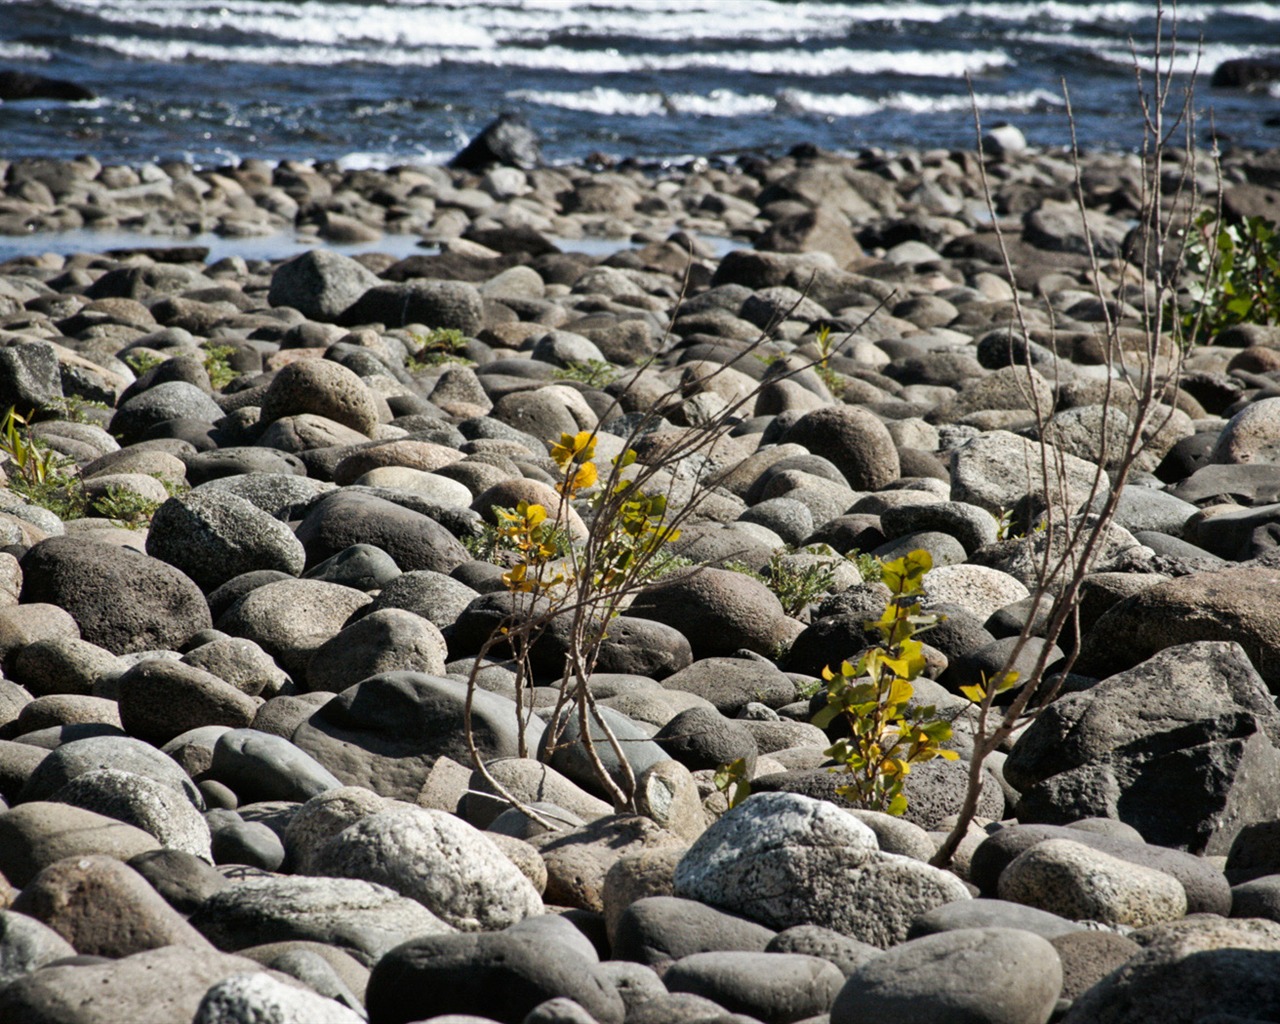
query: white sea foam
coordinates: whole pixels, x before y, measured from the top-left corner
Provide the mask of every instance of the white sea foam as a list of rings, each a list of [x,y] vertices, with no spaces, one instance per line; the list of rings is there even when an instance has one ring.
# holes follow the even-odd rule
[[[43,47],[18,42],[6,41],[0,41],[0,60],[11,61],[49,61],[52,56],[51,51]]]
[[[607,87],[596,87],[586,90],[574,91],[540,90],[517,90],[507,94],[507,98],[533,104],[607,116],[627,116],[640,117],[665,115],[667,111],[663,96],[658,93],[629,93]]]
[[[955,78],[1008,66],[1011,58],[1000,50],[954,51],[888,51],[837,47],[818,50],[787,49],[768,51],[685,52],[676,54],[643,53],[625,54],[613,49],[574,49],[562,46],[471,48],[449,47],[414,49],[392,46],[330,46],[319,44],[275,45],[219,44],[172,38],[166,39],[107,35],[78,38],[79,43],[101,47],[134,59],[175,63],[190,60],[209,62],[309,66],[355,63],[399,67],[429,67],[444,63],[590,74],[674,73],[704,70],[816,78],[838,75],[906,75]]]
[[[981,111],[1024,112],[1041,107],[1063,106],[1063,99],[1042,89],[1008,94],[977,94],[971,99],[967,92],[958,92],[941,95],[928,95],[899,92],[876,98],[847,94],[816,93],[797,89],[783,90],[780,98],[786,108],[793,111],[832,117],[860,117],[884,111],[899,111],[915,115],[961,113],[970,111],[974,102]]]
[[[441,165],[448,162],[455,154],[456,150],[439,150],[423,149],[411,154],[375,151],[353,152],[344,155],[335,162],[341,170],[376,170],[381,171],[398,166],[416,166]]]
[[[251,0],[228,0],[215,4],[185,0],[143,0],[137,3],[121,4],[112,0],[62,0],[63,7],[91,9],[97,18],[122,26],[144,25],[152,28],[197,35],[228,31],[261,36],[284,43],[325,46],[349,46],[363,42],[387,46],[418,47],[454,46],[483,48],[495,45],[493,38],[483,27],[460,19],[445,19],[427,9],[407,13],[391,5],[379,7],[348,3],[329,4],[307,0],[303,3],[255,2]]]
[[[1186,75],[1194,72],[1209,74],[1221,63],[1231,59],[1266,56],[1280,59],[1280,44],[1266,45],[1242,45],[1223,43],[1202,43],[1197,39],[1185,35],[1175,41],[1167,38],[1160,55],[1159,66],[1162,71]],[[1020,32],[1009,35],[1011,42],[1083,50],[1109,63],[1131,67],[1136,57],[1140,67],[1147,71],[1154,70],[1155,63],[1150,42],[1135,43],[1133,48],[1115,45],[1100,45],[1097,39],[1073,36],[1068,33]]]
[[[899,92],[876,98],[848,93],[822,93],[792,88],[780,90],[776,95],[746,94],[724,89],[712,90],[709,94],[644,92],[631,93],[612,88],[598,87],[582,91],[517,90],[507,94],[508,99],[605,116],[653,117],[679,116],[730,117],[778,112],[836,118],[858,118],[886,111],[920,114],[965,113],[971,109],[971,99],[966,91],[933,96]],[[980,111],[1024,112],[1039,108],[1063,106],[1063,99],[1043,89],[1007,94],[979,94],[973,97]]]
[[[139,60],[175,63],[191,60],[219,63],[239,63],[259,65],[327,66],[348,63],[367,63],[388,66],[429,67],[440,63],[440,55],[392,48],[365,49],[317,46],[249,45],[225,45],[205,44],[175,39],[150,39],[116,36],[76,37],[76,43],[104,48],[122,56]]]
[[[385,47],[490,49],[510,43],[543,43],[568,37],[690,43],[705,39],[725,46],[737,40],[786,45],[803,41],[857,38],[891,25],[991,22],[999,24],[1034,24],[1066,30],[1079,25],[1148,26],[1156,9],[1149,0],[1085,3],[1042,0],[1027,2],[937,2],[871,3],[762,0],[412,0],[383,0],[382,4],[278,0],[112,0],[55,0],[56,5],[69,12],[88,12],[115,25],[141,25],[203,39],[227,31],[256,35],[280,43],[348,48],[366,43]],[[1185,26],[1223,18],[1244,18],[1273,23],[1280,20],[1280,4],[1253,1],[1240,3],[1181,3],[1175,19]]]

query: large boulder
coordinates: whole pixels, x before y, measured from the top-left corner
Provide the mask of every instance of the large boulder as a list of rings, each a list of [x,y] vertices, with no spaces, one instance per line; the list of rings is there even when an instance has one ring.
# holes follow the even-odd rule
[[[1103,614],[1084,638],[1076,670],[1086,675],[1105,676],[1134,666],[1167,648],[1199,641],[1236,641],[1273,693],[1280,691],[1280,619],[1274,614],[1274,595],[1280,580],[1280,568],[1247,565],[1183,576],[1152,586],[1122,601]]]
[[[1113,817],[1134,826],[1148,841],[1197,853],[1226,853],[1243,825],[1275,817],[1272,794],[1280,783],[1280,715],[1266,686],[1237,643],[1203,642],[1170,647],[1134,668],[1111,677],[1087,690],[1066,694],[1046,708],[1018,740],[1004,766],[1005,778],[1022,793],[1019,821],[1064,824],[1085,817]]]
[[[931,935],[909,941],[855,968],[831,1007],[831,1024],[859,1024],[866,1021],[891,1021],[909,1024],[962,1021],[973,1024],[1044,1024],[1052,1015],[1062,987],[1063,973],[1058,954],[1047,940],[1032,933],[1012,928],[969,928]]]
[[[72,614],[80,628],[81,638],[117,654],[148,650],[181,648],[191,636],[212,625],[209,609],[199,588],[184,573],[160,560],[127,548],[72,536],[50,538],[35,545],[22,557],[22,603],[54,603]]]
[[[304,253],[280,265],[273,273],[267,298],[270,305],[293,307],[309,320],[332,323],[366,291],[380,283],[378,277],[355,259],[327,249],[316,249]]]
[[[371,434],[378,421],[377,407],[369,389],[353,371],[333,361],[322,359],[307,359],[288,364],[277,373],[261,399],[261,423],[267,424],[284,417],[306,414],[321,416],[367,435]]]
[[[905,939],[912,921],[929,909],[970,896],[957,877],[915,860],[879,851],[873,830],[833,804],[790,793],[765,793],[754,795],[725,814],[696,841],[675,869],[675,894],[725,909],[779,929],[801,924],[819,924],[883,949]]]
[[[356,879],[278,876],[249,877],[210,895],[191,917],[190,923],[220,949],[236,950],[265,943],[298,940],[323,942],[337,947],[369,967],[400,943],[420,936],[452,932],[452,928],[418,902],[401,896],[385,886]]]
[[[523,1022],[535,1007],[558,996],[571,999],[600,1024],[622,1024],[626,1010],[620,993],[596,971],[596,964],[574,946],[545,934],[512,930],[495,933],[467,933],[416,938],[396,948],[378,962],[369,979],[367,998],[370,1024],[391,1024],[457,1015],[472,1015],[503,1022]]]
[[[356,544],[370,544],[385,551],[402,571],[430,570],[446,574],[471,558],[465,548],[447,529],[428,516],[374,495],[339,491],[322,499],[311,508],[298,527],[297,536],[306,549],[308,569]]]
[[[780,442],[800,444],[813,454],[829,459],[840,471],[851,488],[861,491],[875,491],[895,481],[901,472],[897,448],[885,425],[872,414],[855,406],[831,405],[806,413],[783,434]]]
[[[529,170],[541,164],[542,158],[537,134],[524,118],[514,114],[504,113],[490,123],[453,158],[449,165],[463,170],[484,171],[494,166],[508,166]]]
[[[414,803],[433,765],[442,756],[467,764],[471,758],[464,730],[467,686],[455,680],[402,670],[375,676],[347,689],[320,708],[295,730],[292,741],[347,785],[363,786],[384,795]],[[514,701],[486,691],[476,691],[471,698],[474,740],[484,759],[520,756]],[[542,724],[536,717],[526,725],[526,749],[535,749],[542,735]]]
[[[209,986],[232,976],[261,970],[261,965],[246,957],[182,946],[166,946],[112,961],[53,965],[26,975],[0,990],[0,1019],[30,1024],[118,1024],[122,1021],[150,1024],[192,1020]]]
[[[655,620],[678,629],[689,639],[695,658],[728,656],[743,648],[769,656],[797,636],[803,627],[786,616],[778,599],[765,585],[741,573],[715,568],[703,568],[696,572],[679,575],[648,586],[638,594],[628,610],[630,616]]]
[[[227,633],[254,641],[297,680],[304,680],[307,667],[315,651],[343,629],[359,611],[372,601],[369,595],[353,588],[319,581],[286,579],[267,583],[251,590],[232,604],[218,619],[218,628]]]
[[[542,902],[535,888],[513,863],[481,832],[449,813],[415,806],[402,806],[362,818],[318,847],[311,858],[310,870],[319,875],[356,878],[383,884],[429,908],[439,918],[464,931],[495,931],[542,912]]]
[[[1064,1024],[1144,1024],[1157,1020],[1214,1021],[1253,1021],[1274,1017],[1280,1004],[1280,976],[1274,969],[1280,953],[1280,924],[1256,919],[1239,920],[1199,917],[1148,931],[1142,950],[1077,998],[1062,1020]]]

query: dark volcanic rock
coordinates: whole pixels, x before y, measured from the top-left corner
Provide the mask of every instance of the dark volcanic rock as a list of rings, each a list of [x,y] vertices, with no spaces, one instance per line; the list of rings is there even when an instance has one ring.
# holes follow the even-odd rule
[[[16,101],[29,99],[44,98],[75,102],[95,99],[95,94],[87,88],[71,81],[19,71],[0,71],[0,101]]]
[[[466,549],[448,530],[430,517],[372,495],[345,493],[340,491],[323,499],[311,509],[295,533],[307,550],[307,567],[312,568],[355,544],[369,544],[384,550],[402,571],[425,570],[447,573],[470,559]]]
[[[463,730],[466,685],[455,680],[412,672],[391,672],[364,680],[326,703],[294,732],[293,742],[347,785],[360,785],[387,796],[414,802],[435,760],[447,756],[462,764],[471,761]],[[515,703],[485,690],[474,694],[472,709],[476,744],[486,758],[518,756]],[[535,717],[528,727],[528,746],[534,750],[541,736],[541,723]]]
[[[125,548],[71,536],[50,538],[36,545],[22,557],[23,577],[22,601],[56,604],[70,612],[80,627],[81,638],[117,654],[146,650],[180,648],[193,635],[212,626],[209,610],[198,587],[183,573],[162,561]]]
[[[1280,783],[1280,716],[1264,683],[1237,644],[1204,642],[1169,648],[1131,670],[1115,675],[1087,690],[1064,695],[1047,708],[1019,738],[1004,766],[1006,779],[1022,792],[1019,821],[1063,824],[1085,817],[1112,817],[1134,826],[1150,842],[1201,852],[1225,854],[1242,825],[1274,817],[1271,795]]]
[[[379,961],[370,977],[367,995],[370,1024],[396,1024],[448,1014],[476,1014],[509,1024],[519,1024],[538,1004],[559,996],[571,998],[590,1013],[599,1024],[621,1024],[626,1012],[617,990],[596,974],[593,963],[574,948],[544,935],[510,930],[506,932],[433,936],[414,939],[397,947]]]
[[[520,116],[505,112],[485,127],[470,143],[453,158],[450,165],[463,170],[483,171],[494,165],[502,165],[530,169],[540,165],[542,161],[538,137],[532,127]]]

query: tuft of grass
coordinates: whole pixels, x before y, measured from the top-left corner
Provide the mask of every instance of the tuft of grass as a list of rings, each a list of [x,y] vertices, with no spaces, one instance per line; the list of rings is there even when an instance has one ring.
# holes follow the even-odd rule
[[[136,376],[140,377],[149,370],[165,362],[165,358],[145,350],[139,349],[131,352],[124,356],[123,361],[132,369]]]
[[[592,359],[585,362],[572,362],[566,367],[558,369],[552,374],[555,379],[576,381],[593,388],[603,388],[618,378],[621,371],[606,361]]]
[[[90,424],[96,424],[100,421],[89,414],[89,409],[110,412],[112,408],[101,401],[86,399],[76,395],[63,395],[49,402],[44,406],[47,410],[56,413],[58,417],[66,421]]]
[[[410,354],[406,360],[406,368],[413,374],[434,366],[453,364],[468,366],[474,365],[474,361],[465,356],[466,348],[469,339],[458,329],[436,328],[427,334],[414,333],[410,336],[419,347],[416,352]]]
[[[90,509],[99,516],[107,519],[117,526],[133,530],[147,527],[161,503],[117,485],[111,485],[106,488],[106,493],[90,503]]]
[[[230,356],[235,352],[235,347],[226,345],[208,345],[204,347],[205,354],[203,362],[213,388],[220,391],[242,374],[230,366],[229,361]]]

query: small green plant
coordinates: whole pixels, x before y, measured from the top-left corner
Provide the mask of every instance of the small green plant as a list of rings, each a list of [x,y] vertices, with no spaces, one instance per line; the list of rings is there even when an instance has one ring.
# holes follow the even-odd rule
[[[419,347],[417,351],[410,354],[406,361],[406,368],[411,372],[418,372],[429,367],[451,364],[474,366],[473,361],[465,356],[468,339],[459,329],[437,328],[426,334],[415,333],[410,336]]]
[[[1014,526],[1013,512],[1011,509],[1001,508],[998,513],[992,513],[997,525],[997,541],[1020,539],[1027,537],[1028,533],[1024,531],[1015,531]],[[1047,519],[1040,519],[1031,529],[1030,533],[1043,533],[1047,528]]]
[[[88,414],[90,409],[105,412],[110,412],[111,407],[104,403],[96,400],[85,399],[76,395],[62,395],[45,404],[46,409],[57,414],[62,419],[69,422],[90,423],[95,423],[99,421]]]
[[[606,361],[592,359],[585,362],[570,362],[566,367],[558,369],[552,374],[555,379],[576,381],[593,388],[603,388],[618,378],[621,371]]]
[[[824,681],[816,678],[796,683],[796,690],[797,698],[803,700],[809,700],[824,688]]]
[[[819,358],[814,367],[815,371],[832,394],[838,397],[843,391],[847,383],[845,377],[830,366],[830,358],[835,352],[838,346],[829,325],[824,324],[818,331],[815,339],[815,343],[819,353]]]
[[[187,483],[179,481],[175,481],[159,473],[148,474],[161,483],[169,497],[175,497],[189,492],[192,488]]]
[[[50,480],[55,475],[63,460],[59,454],[51,450],[34,436],[31,427],[31,418],[20,415],[12,405],[0,423],[0,450],[7,458],[6,468],[10,470],[11,485],[27,485],[42,484]]]
[[[163,357],[147,350],[137,349],[124,356],[123,361],[132,369],[136,376],[140,377],[149,370],[165,362]]]
[[[844,557],[855,565],[864,583],[877,582],[881,581],[883,573],[883,563],[873,555],[852,548]]]
[[[72,461],[51,449],[32,433],[30,418],[20,414],[11,406],[0,423],[0,452],[6,456],[5,468],[9,487],[26,502],[45,508],[64,520],[77,518],[84,513],[85,502],[77,475],[68,471]]]
[[[1237,223],[1224,224],[1214,210],[1206,210],[1195,219],[1184,251],[1184,265],[1191,278],[1186,286],[1190,301],[1179,317],[1187,341],[1210,341],[1223,330],[1233,325],[1248,323],[1268,325],[1280,323],[1280,226],[1261,216],[1248,217]]]
[[[135,492],[116,485],[109,485],[104,494],[93,500],[89,506],[92,511],[121,527],[134,530],[143,528],[149,525],[152,517],[160,506],[160,502],[145,497]]]
[[[553,557],[562,557],[568,553],[570,546],[569,533],[552,521],[542,519],[536,523],[530,523],[529,505],[526,501],[524,509],[494,506],[490,509],[498,525],[483,524],[480,534],[463,538],[462,543],[474,559],[504,565],[512,561],[512,556],[519,556],[523,553],[521,543],[529,544],[536,533],[538,543],[545,545],[554,552]]]
[[[813,723],[824,729],[838,718],[846,720],[851,736],[837,740],[825,753],[839,764],[830,770],[843,773],[848,781],[837,788],[836,793],[862,808],[901,816],[908,806],[903,784],[912,767],[938,757],[955,761],[959,754],[942,746],[952,736],[951,723],[939,718],[934,705],[910,706],[915,691],[911,683],[925,668],[922,643],[914,637],[940,620],[939,616],[922,613],[920,601],[924,593],[924,577],[933,565],[928,551],[916,550],[901,559],[883,564],[883,580],[892,594],[881,617],[865,624],[881,636],[878,643],[864,650],[854,662],[844,661],[836,672],[824,667],[823,677],[828,683],[827,705],[814,716]]]
[[[235,347],[226,345],[207,345],[204,350],[205,354],[203,362],[213,388],[220,391],[233,380],[240,376],[240,372],[231,367],[229,361],[230,356],[235,352]]]
[[[717,769],[713,777],[713,784],[716,790],[725,796],[729,809],[733,809],[747,799],[751,792],[750,782],[747,776],[747,766],[744,758],[739,758],[722,765]]]
[[[770,559],[765,573],[766,583],[778,598],[788,616],[797,615],[818,596],[829,591],[836,578],[835,568],[831,562],[818,562],[805,565],[798,565],[788,561],[783,553],[775,553]]]

